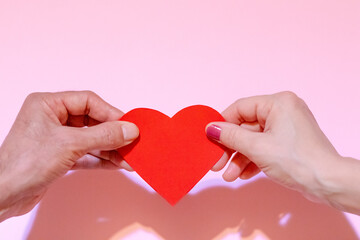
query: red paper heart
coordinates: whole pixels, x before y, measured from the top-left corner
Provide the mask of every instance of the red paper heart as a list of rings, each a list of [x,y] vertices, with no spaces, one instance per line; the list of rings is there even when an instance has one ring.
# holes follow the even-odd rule
[[[124,115],[120,120],[132,122],[136,124],[140,131],[140,136],[135,142],[118,150],[119,152],[134,170],[156,191],[172,205],[174,205],[193,188],[200,179],[205,175],[224,153],[224,149],[215,142],[208,139],[205,133],[205,128],[208,123],[214,121],[224,121],[223,117],[216,111],[210,107],[199,105],[195,105],[183,109],[176,114],[171,118],[158,111],[145,108],[140,108],[132,110]]]

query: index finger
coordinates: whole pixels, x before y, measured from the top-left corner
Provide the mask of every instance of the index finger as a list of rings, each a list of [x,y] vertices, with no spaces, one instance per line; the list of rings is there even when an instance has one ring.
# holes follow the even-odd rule
[[[114,107],[105,101],[95,93],[90,91],[66,91],[68,92],[63,92],[53,93],[53,98],[45,98],[48,104],[52,109],[62,124],[65,124],[69,116],[88,116],[93,119],[100,122],[113,121],[120,119],[124,113],[118,109]]]
[[[263,129],[265,125],[266,119],[269,114],[273,104],[272,95],[261,95],[259,96],[249,97],[240,99],[235,102],[222,112],[224,119],[228,122],[234,123],[239,125],[243,123],[252,123],[257,122]]]

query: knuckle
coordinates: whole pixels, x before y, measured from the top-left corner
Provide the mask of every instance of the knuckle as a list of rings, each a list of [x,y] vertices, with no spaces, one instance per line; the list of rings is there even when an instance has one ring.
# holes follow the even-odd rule
[[[236,128],[232,128],[230,129],[229,129],[226,140],[227,140],[227,144],[232,148],[235,150],[238,150],[239,142],[240,140],[238,136],[238,132]]]
[[[286,106],[292,108],[297,108],[302,106],[306,103],[304,101],[293,92],[289,91],[285,91],[285,92],[278,93],[276,97],[278,101],[281,105]]]
[[[118,147],[122,142],[123,144],[124,140],[123,136],[122,131],[118,131],[113,128],[103,128],[102,131],[102,135],[105,142],[106,140],[107,145],[109,145],[114,147]]]
[[[238,103],[242,100],[241,99],[237,99],[233,104],[238,105],[236,104],[240,104]]]
[[[94,92],[90,90],[85,90],[81,92],[88,97],[98,97],[98,95]]]
[[[35,93],[31,93],[27,96],[25,101],[28,102],[34,102],[38,100],[42,97],[43,93],[37,92],[33,92]]]
[[[242,98],[240,98],[236,100],[233,104],[233,105],[237,106],[241,104],[241,102],[245,99]]]
[[[27,106],[31,106],[37,108],[38,105],[42,103],[48,103],[48,98],[50,97],[51,93],[43,92],[36,92],[29,94],[26,98],[24,102],[24,104]]]
[[[290,91],[286,91],[278,93],[278,96],[282,99],[290,101],[295,101],[299,98],[298,97],[294,92]]]

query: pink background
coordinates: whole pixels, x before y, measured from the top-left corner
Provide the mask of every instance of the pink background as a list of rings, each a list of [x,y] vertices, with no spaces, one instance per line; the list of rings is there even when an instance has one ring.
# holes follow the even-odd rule
[[[287,90],[294,91],[308,103],[322,128],[341,154],[360,159],[359,142],[360,95],[359,90],[360,68],[360,0],[247,1],[157,1],[134,0],[130,1],[39,1],[0,0],[0,102],[1,116],[0,141],[5,137],[25,97],[35,91],[92,90],[125,112],[136,107],[151,107],[172,116],[181,108],[195,104],[205,104],[221,111],[238,98]],[[91,171],[73,173],[54,184],[38,208],[27,215],[8,220],[0,224],[0,237],[6,239],[84,239],[224,239],[355,239],[360,235],[360,217],[349,214],[343,214],[325,206],[311,203],[298,194],[275,185],[262,176],[252,181],[240,181],[225,183],[221,178],[221,173],[210,173],[173,209],[149,189],[136,174],[117,172],[103,172]]]

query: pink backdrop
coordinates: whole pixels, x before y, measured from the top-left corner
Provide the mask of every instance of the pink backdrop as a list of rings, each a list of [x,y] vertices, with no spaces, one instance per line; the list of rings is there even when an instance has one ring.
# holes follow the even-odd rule
[[[172,115],[185,106],[196,104],[205,104],[221,111],[239,97],[293,90],[308,103],[322,128],[341,154],[360,158],[359,141],[360,96],[359,91],[360,69],[360,1],[355,0],[249,1],[188,0],[182,1],[147,1],[143,0],[121,1],[39,1],[0,0],[0,108],[3,114],[0,119],[0,141],[5,137],[26,95],[35,91],[92,90],[125,112],[136,107],[150,107]],[[69,174],[53,186],[37,209],[26,215],[8,220],[0,224],[0,239],[237,239],[356,239],[360,234],[360,218],[350,214],[344,214],[325,206],[311,203],[298,194],[278,186],[261,176],[252,181],[240,181],[225,183],[221,178],[221,173],[210,173],[174,209],[150,190],[135,173],[88,171]]]

